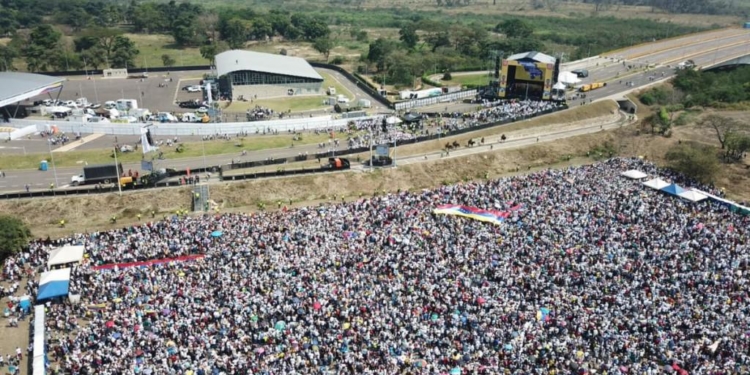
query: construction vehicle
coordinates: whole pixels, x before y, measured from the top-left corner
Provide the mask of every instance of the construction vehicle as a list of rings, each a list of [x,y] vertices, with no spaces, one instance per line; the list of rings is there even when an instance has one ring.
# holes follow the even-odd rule
[[[586,92],[598,89],[606,86],[608,84],[600,82],[596,82],[598,83],[585,84],[580,87],[579,91],[582,92]]]
[[[329,165],[322,167],[326,169],[341,170],[349,169],[350,167],[350,163],[348,159],[340,158],[330,158],[328,159]]]
[[[122,164],[109,164],[89,166],[84,167],[82,174],[71,177],[71,185],[73,186],[102,183],[107,184],[118,180],[118,176],[123,172]],[[126,180],[126,177],[122,177],[119,182],[122,184],[133,184],[133,179]]]

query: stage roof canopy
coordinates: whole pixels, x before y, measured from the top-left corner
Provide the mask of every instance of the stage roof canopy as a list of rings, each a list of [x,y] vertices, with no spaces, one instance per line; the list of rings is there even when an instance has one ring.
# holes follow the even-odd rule
[[[38,74],[15,72],[0,72],[0,107],[6,106],[12,104],[49,92],[61,89],[63,82],[67,79],[60,77],[55,77]]]

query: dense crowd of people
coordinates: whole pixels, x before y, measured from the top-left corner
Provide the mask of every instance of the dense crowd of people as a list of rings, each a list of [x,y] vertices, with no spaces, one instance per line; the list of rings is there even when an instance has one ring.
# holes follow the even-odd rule
[[[82,295],[81,304],[49,303],[51,368],[70,374],[508,374],[692,374],[725,375],[750,373],[750,298],[747,287],[750,269],[748,239],[750,220],[715,202],[692,203],[647,188],[619,174],[633,168],[720,195],[720,191],[684,179],[638,159],[613,159],[592,165],[537,172],[530,175],[446,186],[431,190],[382,194],[371,198],[275,212],[177,217],[112,231],[73,236],[63,241],[86,245],[87,262],[75,268],[72,287]],[[29,252],[5,261],[3,274],[16,278],[44,264],[47,249],[60,243],[33,243]],[[457,204],[504,212],[507,219],[499,225],[433,213],[436,206]],[[175,257],[189,254],[205,254],[200,260],[95,272],[91,265]]]

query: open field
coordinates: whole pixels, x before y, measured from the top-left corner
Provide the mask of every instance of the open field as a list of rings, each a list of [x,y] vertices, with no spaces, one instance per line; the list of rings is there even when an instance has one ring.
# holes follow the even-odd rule
[[[472,85],[477,86],[486,85],[489,83],[490,77],[486,72],[481,74],[461,75],[457,74],[453,74],[451,80],[446,80],[440,79],[440,84],[441,82],[444,86],[465,85]],[[442,78],[441,75],[437,77]]]
[[[557,2],[557,6],[553,9],[546,7],[534,8],[529,0],[474,0],[467,6],[443,7],[437,7],[435,0],[363,0],[348,8],[364,11],[388,8],[406,9],[414,11],[426,11],[433,12],[438,11],[449,16],[474,14],[491,16],[506,15],[534,17],[545,16],[550,16],[570,18],[579,18],[591,15],[629,19],[634,18],[642,18],[688,25],[705,26],[738,24],[741,20],[740,16],[685,14],[669,14],[658,10],[654,11],[648,6],[611,6],[605,7],[597,12],[594,3],[572,2]],[[285,0],[279,3],[292,5],[296,4],[305,9],[314,8],[321,3],[316,0]],[[218,6],[223,3],[231,3],[233,0],[223,0],[214,4]],[[750,4],[746,2],[740,2],[743,7],[750,8]],[[336,4],[341,8],[347,8],[342,4]]]
[[[164,67],[161,56],[168,53],[175,61],[175,66],[207,65],[209,62],[201,56],[198,48],[180,48],[174,45],[173,37],[167,35],[129,34],[124,34],[133,41],[140,52],[137,57],[135,62],[140,67]]]
[[[204,153],[204,146],[206,155],[236,154],[243,150],[252,151],[288,147],[293,143],[293,135],[256,135],[228,140],[217,140],[202,142],[184,142],[184,152],[176,153],[176,146],[170,147],[163,146],[159,149],[164,153],[164,157],[168,159],[175,159],[193,157],[201,157]],[[85,162],[89,164],[110,163],[114,161],[111,149],[89,150],[58,152],[53,155],[57,167],[68,167],[80,165]],[[25,169],[36,169],[41,159],[49,159],[49,153],[35,153],[24,155],[4,155],[0,160],[0,170]],[[328,135],[324,134],[316,135],[312,133],[305,133],[301,141],[294,141],[295,145],[312,144],[322,142],[328,139]],[[118,162],[125,163],[138,163],[141,159],[141,151],[118,154]]]
[[[304,111],[327,108],[332,108],[332,106],[323,104],[323,100],[328,96],[325,95],[316,95],[314,96],[290,97],[285,97],[266,99],[260,99],[249,102],[245,102],[235,101],[224,110],[230,112],[244,112],[248,109],[258,106],[272,109],[277,112],[284,112],[288,111],[295,112]],[[335,87],[337,95],[344,95],[352,101],[355,99],[355,95],[329,74],[318,71],[324,79],[322,86],[323,91],[330,87]]]

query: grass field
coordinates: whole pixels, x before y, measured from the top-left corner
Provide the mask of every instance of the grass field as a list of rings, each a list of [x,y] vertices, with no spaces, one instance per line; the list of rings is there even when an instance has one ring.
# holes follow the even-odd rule
[[[201,142],[191,142],[183,143],[185,150],[181,153],[177,153],[174,147],[169,148],[165,146],[160,149],[167,159],[176,159],[202,156],[204,147],[206,155],[217,155],[238,153],[242,150],[252,151],[268,149],[289,147],[292,143],[292,135],[255,135],[251,137],[228,140],[221,140]],[[112,151],[105,149],[101,150],[85,150],[54,153],[54,159],[56,167],[67,167],[80,165],[83,161],[90,164],[110,163],[114,160],[112,156]],[[0,159],[0,170],[25,169],[37,169],[40,158],[44,159],[49,157],[48,153],[36,154],[22,155],[3,155]],[[326,134],[317,135],[305,133],[301,141],[294,141],[295,145],[313,144],[323,142],[329,138]],[[124,163],[138,163],[141,159],[141,152],[118,153],[118,161]]]
[[[466,75],[460,75],[457,73],[452,75],[452,80],[439,80],[444,86],[465,85],[476,85],[474,86],[487,85],[489,82],[490,78],[487,73],[476,74]],[[437,76],[441,78],[443,77]]]
[[[326,95],[316,95],[314,96],[292,97],[293,98],[285,97],[255,100],[251,102],[243,102],[235,101],[224,110],[230,112],[239,112],[244,113],[247,109],[259,106],[272,109],[277,112],[283,112],[290,111],[293,113],[312,110],[317,110],[325,108],[333,108],[322,103]],[[344,95],[352,102],[355,98],[354,94],[329,74],[318,71],[325,80],[321,86],[324,91],[329,87],[335,87],[337,95]]]
[[[208,65],[209,62],[201,56],[198,48],[180,48],[174,45],[173,38],[168,35],[127,34],[124,34],[135,43],[140,52],[135,62],[140,67],[164,67],[161,56],[168,53],[175,61],[176,66]]]

